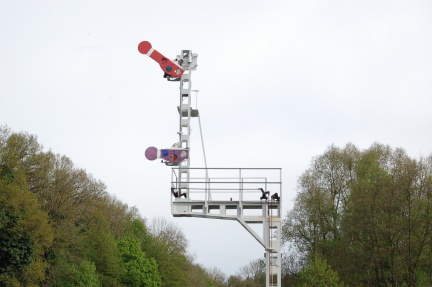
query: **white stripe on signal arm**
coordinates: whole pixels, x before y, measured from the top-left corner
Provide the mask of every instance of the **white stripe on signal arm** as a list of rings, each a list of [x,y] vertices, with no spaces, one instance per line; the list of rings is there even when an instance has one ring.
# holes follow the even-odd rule
[[[151,49],[147,52],[148,57],[149,56],[153,53],[154,49],[153,48],[149,48]]]

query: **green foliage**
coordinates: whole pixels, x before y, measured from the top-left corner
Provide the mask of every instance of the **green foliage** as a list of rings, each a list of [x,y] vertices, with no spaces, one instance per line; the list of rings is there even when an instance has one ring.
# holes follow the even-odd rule
[[[0,283],[13,286],[22,284],[30,286],[37,285],[44,277],[47,264],[44,256],[46,251],[51,245],[53,238],[53,231],[48,222],[47,214],[41,210],[37,197],[30,191],[25,171],[26,169],[19,155],[20,151],[28,160],[30,156],[26,149],[18,145],[18,144],[25,135],[10,135],[8,130],[0,128],[0,249]]]
[[[101,277],[101,281],[104,286],[115,286],[120,277],[119,267],[121,263],[120,255],[118,251],[115,239],[110,230],[110,226],[106,218],[105,212],[109,212],[108,211],[96,206],[87,210],[89,211],[83,219],[87,222],[86,227],[81,229],[82,244],[85,257],[94,262],[97,271]]]
[[[156,262],[153,258],[147,258],[141,249],[139,242],[135,237],[128,236],[119,241],[117,245],[122,259],[123,271],[121,275],[121,282],[127,286],[138,287],[161,287],[161,281]]]
[[[55,278],[51,278],[50,283],[51,286],[74,287],[83,287],[85,286],[98,287],[102,286],[94,264],[88,260],[84,260],[77,264],[73,264],[61,258],[57,258],[55,264],[58,269],[56,273],[57,276]],[[50,269],[51,273],[54,270]]]
[[[254,280],[250,278],[243,279],[241,276],[236,276],[232,275],[228,278],[227,285],[229,287],[260,287],[264,286],[258,283],[254,282]]]
[[[155,259],[157,263],[159,272],[162,280],[162,287],[181,287],[188,286],[187,279],[188,272],[190,267],[188,260],[184,255],[176,252],[170,252],[170,246],[163,242],[157,240],[157,238],[152,238],[145,243],[145,247],[144,252],[150,257]]]
[[[192,265],[189,272],[188,273],[188,280],[189,286],[198,286],[211,287],[215,287],[212,280],[209,275],[204,268],[199,265],[193,264],[195,265]]]
[[[197,286],[216,287],[225,286],[226,277],[217,269],[207,270],[194,263],[187,251],[188,241],[180,229],[168,221],[159,218],[149,229],[146,222],[138,213],[136,208],[130,207],[106,192],[106,186],[100,181],[95,179],[84,170],[75,167],[71,159],[65,156],[44,151],[36,136],[25,133],[13,133],[6,127],[0,125],[0,286],[146,286],[193,287]]]
[[[15,180],[15,176],[13,171],[6,165],[2,165],[1,167],[0,165],[0,178],[10,184],[14,182]]]
[[[134,218],[131,222],[131,224],[130,235],[134,236],[139,242],[141,247],[144,246],[144,245],[147,240],[151,240],[151,236],[148,232],[145,224],[143,220],[135,219]]]
[[[98,275],[97,274],[95,265],[91,262],[86,260],[77,265],[73,265],[69,267],[70,272],[68,280],[64,280],[62,283],[62,286],[67,287],[100,287],[103,285],[99,281]]]
[[[83,261],[77,268],[75,265],[72,267],[73,279],[67,283],[71,284],[68,286],[85,287],[98,287],[102,286],[100,282],[99,281],[98,277],[94,263],[87,261]]]
[[[305,259],[321,255],[338,273],[344,282],[353,286],[361,285],[374,286],[412,286],[430,281],[432,264],[427,255],[431,250],[432,232],[432,156],[417,160],[409,158],[404,150],[378,144],[374,144],[368,150],[360,151],[349,143],[343,150],[332,146],[322,155],[315,158],[310,167],[299,179],[299,189],[294,208],[289,213],[283,224],[283,236],[286,241],[291,241]]]
[[[345,285],[340,282],[339,278],[338,273],[332,270],[331,266],[328,265],[326,261],[318,256],[316,256],[313,260],[309,260],[309,263],[307,267],[302,268],[299,274],[300,282],[299,286],[304,287],[313,287],[317,286],[326,287],[341,287]]]
[[[156,260],[161,278],[163,287],[183,287],[190,286],[188,282],[188,273],[191,272],[191,263],[188,258],[186,251],[188,243],[184,235],[180,229],[170,222],[164,219],[158,218],[149,226],[150,236],[143,242],[142,247],[146,255]]]
[[[20,232],[18,225],[19,217],[11,208],[7,208],[0,202],[0,220],[1,224],[0,231],[0,274],[4,275],[13,276],[18,274],[34,260],[34,243],[30,234],[29,231]]]
[[[228,286],[231,287],[241,287],[243,286],[242,282],[243,282],[242,278],[239,276],[231,275],[228,279]]]

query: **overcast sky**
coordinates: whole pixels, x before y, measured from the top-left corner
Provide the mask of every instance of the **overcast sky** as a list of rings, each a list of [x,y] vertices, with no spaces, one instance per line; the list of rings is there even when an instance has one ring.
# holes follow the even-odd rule
[[[107,184],[109,192],[131,206],[136,206],[145,218],[161,216],[177,222],[190,242],[190,252],[196,256],[196,262],[208,267],[218,267],[227,274],[232,274],[252,260],[263,257],[264,248],[236,222],[193,218],[172,218],[170,211],[170,167],[144,159],[144,151],[148,146],[167,147],[178,140],[178,83],[166,82],[157,64],[137,50],[138,43],[146,39],[164,55],[173,59],[184,48],[198,54],[198,68],[192,75],[192,89],[199,89],[198,102],[208,163],[209,167],[279,167],[283,169],[283,215],[292,207],[297,178],[305,171],[313,157],[321,154],[332,144],[342,147],[349,142],[363,149],[376,142],[404,148],[411,157],[428,156],[432,151],[432,1],[364,0],[317,1],[309,0],[257,1],[248,0],[190,1],[65,0],[61,1],[0,0],[0,125],[7,125],[13,130],[35,134],[46,149],[70,157],[76,165]],[[198,122],[192,121],[191,166],[203,167]]]

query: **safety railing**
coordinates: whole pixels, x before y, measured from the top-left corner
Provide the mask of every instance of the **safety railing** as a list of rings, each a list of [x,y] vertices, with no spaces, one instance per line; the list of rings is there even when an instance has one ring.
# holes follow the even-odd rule
[[[178,197],[172,196],[172,202],[176,202],[181,201],[184,205],[186,202],[195,203],[202,203],[203,206],[211,206],[216,202],[239,204],[246,209],[261,208],[261,204],[265,202],[271,204],[270,208],[280,210],[280,205],[278,204],[282,198],[282,193],[281,168],[191,168],[177,167],[172,169],[171,187],[179,194],[187,194],[183,197]],[[186,168],[189,172],[189,180],[187,181],[179,176]]]

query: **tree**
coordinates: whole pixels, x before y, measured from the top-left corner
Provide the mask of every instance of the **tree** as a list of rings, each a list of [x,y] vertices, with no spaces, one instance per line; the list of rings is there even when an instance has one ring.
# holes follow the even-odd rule
[[[0,274],[13,276],[17,275],[21,272],[33,261],[34,253],[34,243],[31,234],[28,230],[22,230],[18,225],[22,218],[20,218],[19,213],[12,208],[4,206],[3,201],[0,206],[0,217],[1,221],[0,234],[0,256],[1,260],[0,265]]]
[[[106,218],[106,212],[109,212],[96,204],[89,212],[84,220],[87,224],[85,229],[81,229],[81,248],[83,248],[83,257],[88,259],[95,264],[95,265],[103,286],[117,286],[120,279],[120,272],[119,267],[121,263],[120,255],[116,241],[111,232],[109,223]]]
[[[98,287],[102,286],[99,280],[94,263],[84,260],[78,267],[74,265],[72,267],[72,271],[73,275],[70,281],[66,281],[64,286],[85,287]]]
[[[203,267],[197,264],[193,264],[189,269],[188,276],[188,280],[189,286],[200,286],[211,287],[215,287],[212,281],[212,280],[206,271]]]
[[[266,286],[266,264],[264,259],[258,259],[252,261],[248,264],[242,267],[239,272],[240,276],[246,281],[247,279],[251,280],[259,286]]]
[[[228,277],[228,279],[227,283],[228,287],[241,287],[243,286],[243,282],[242,278],[238,275],[232,275]]]
[[[300,280],[300,287],[313,287],[317,286],[328,287],[341,287],[345,285],[341,282],[340,282],[338,274],[330,267],[324,259],[320,258],[320,256],[317,256],[309,261],[308,266],[303,267],[299,274]]]
[[[111,232],[116,239],[124,238],[127,234],[132,233],[139,239],[141,237],[146,237],[147,230],[145,224],[145,220],[141,218],[138,211],[136,207],[130,207],[126,204],[122,202],[114,196],[106,194],[99,199],[99,203],[106,211],[106,217],[110,227]],[[140,234],[136,233],[140,229]]]
[[[150,286],[193,287],[197,286],[216,287],[226,285],[226,277],[218,268],[207,269],[193,262],[193,258],[187,253],[188,241],[184,234],[174,223],[161,218],[154,219],[148,227],[145,219],[140,216],[136,208],[130,207],[107,193],[105,184],[94,178],[83,169],[75,167],[70,158],[43,149],[36,136],[25,133],[13,133],[6,127],[0,125],[0,286],[118,286]],[[241,287],[255,287],[260,285],[252,280],[261,280],[262,276],[255,278],[246,278],[242,283]]]
[[[11,135],[8,129],[0,127],[0,259],[0,283],[5,284],[21,284],[31,286],[36,286],[44,279],[47,263],[45,259],[45,252],[51,246],[53,239],[53,231],[48,222],[47,214],[41,209],[36,196],[30,191],[26,179],[26,170],[23,166],[20,156],[25,156],[28,154],[17,144],[24,135]],[[23,151],[23,155],[18,153]]]
[[[189,243],[184,234],[182,230],[172,222],[162,217],[157,217],[152,219],[149,228],[149,232],[161,242],[165,244],[168,248],[168,252],[184,254],[184,256],[187,252],[188,245]]]
[[[233,275],[229,276],[227,284],[228,287],[261,287],[262,285],[253,281],[254,280],[250,278],[242,279],[242,277],[238,275]]]
[[[355,165],[360,153],[356,147],[351,144],[347,144],[343,149],[338,148],[334,146],[329,147],[324,154],[313,159],[311,163],[311,167],[302,174],[298,181],[298,193],[295,200],[294,208],[289,212],[283,222],[283,240],[293,242],[299,253],[305,256],[323,255],[334,264],[337,265],[329,256],[335,256],[335,261],[341,261],[334,249],[342,249],[340,238],[341,228],[344,213],[350,193],[352,183],[356,180],[355,170]]]
[[[343,281],[350,285],[362,284],[377,286],[397,286],[402,285],[413,286],[420,284],[431,285],[431,263],[427,255],[432,249],[432,161],[431,156],[417,160],[410,158],[402,148],[393,149],[386,145],[374,144],[368,149],[360,151],[349,143],[343,150],[332,146],[322,155],[315,158],[310,167],[299,179],[299,192],[296,197],[294,208],[289,212],[283,223],[283,239],[293,243],[304,260],[321,255],[341,277]]]
[[[121,275],[121,282],[127,286],[138,287],[161,287],[161,280],[155,259],[147,258],[145,254],[142,251],[138,240],[132,236],[128,236],[119,241],[117,245],[122,259],[123,271]]]
[[[12,187],[17,190],[7,199],[7,204],[11,205],[14,201],[21,200],[30,201],[30,196],[37,208],[44,210],[39,212],[33,211],[27,214],[26,210],[34,205],[26,203],[25,207],[13,208],[13,212],[7,214],[18,213],[20,218],[8,222],[22,222],[28,224],[40,219],[39,213],[45,214],[46,225],[55,230],[55,237],[45,237],[50,242],[41,244],[43,237],[34,232],[38,230],[34,227],[30,235],[24,230],[15,236],[13,241],[15,245],[20,241],[22,255],[19,260],[23,262],[26,253],[32,262],[23,272],[22,278],[42,278],[47,274],[44,284],[63,286],[73,281],[77,273],[72,270],[71,265],[79,269],[94,263],[99,276],[106,279],[103,283],[107,285],[116,285],[119,261],[116,244],[105,215],[108,211],[104,212],[102,207],[98,204],[105,194],[105,185],[88,175],[85,170],[75,168],[71,160],[65,156],[57,155],[50,152],[44,152],[36,137],[25,133],[11,133],[7,128],[2,128],[0,138],[0,175],[8,186],[0,190],[6,192]],[[34,252],[24,251],[24,243],[28,246],[34,246]],[[12,251],[14,246],[9,246],[7,250]],[[8,263],[9,268],[14,265]],[[12,219],[17,217],[8,216]]]
[[[174,223],[170,222],[163,218],[154,218],[148,228],[150,235],[147,240],[143,243],[143,251],[150,257],[155,259],[158,265],[160,274],[162,279],[162,287],[181,287],[190,286],[188,282],[188,275],[193,265],[186,251],[188,246],[188,242],[181,229],[178,228]]]
[[[51,223],[56,231],[56,237],[49,254],[50,266],[48,273],[48,281],[53,282],[57,286],[62,286],[74,280],[75,273],[71,271],[70,266],[85,266],[86,261],[91,262],[95,267],[101,282],[104,286],[117,286],[120,275],[118,269],[120,261],[115,240],[108,217],[110,211],[105,204],[106,188],[103,183],[93,178],[82,169],[75,168],[73,162],[65,156],[55,155],[52,159],[45,187],[37,192],[43,203],[43,208],[48,212]]]
[[[215,267],[207,269],[207,273],[206,271],[208,277],[211,281],[212,283],[212,287],[224,287],[226,282],[227,281],[226,276],[221,270]]]
[[[19,169],[21,171],[15,175],[16,178],[21,175],[21,180],[25,180],[28,187],[32,192],[37,194],[46,187],[46,181],[52,160],[53,154],[49,152],[43,152],[43,146],[38,143],[36,136],[25,133],[11,133],[9,129],[4,127],[0,129],[0,133],[2,133],[2,143],[1,154],[3,162],[3,166],[7,166],[12,169]]]
[[[431,197],[432,187],[431,182],[432,166],[428,165],[429,160],[422,159],[418,161],[409,158],[402,149],[391,150],[389,147],[376,144],[364,153],[357,167],[358,180],[353,186],[351,200],[347,214],[346,227],[347,235],[354,239],[353,246],[362,251],[361,255],[368,264],[363,265],[360,269],[372,269],[374,276],[368,278],[364,278],[367,282],[380,283],[387,285],[396,285],[405,284],[409,286],[415,286],[415,275],[418,269],[430,265],[422,259],[432,238],[431,227],[432,221],[431,212],[432,204]]]
[[[302,267],[301,263],[301,256],[296,252],[296,248],[291,244],[285,244],[285,249],[282,253],[282,258],[281,260],[282,266],[281,270],[282,276],[281,280],[282,286],[298,286],[298,275]]]

